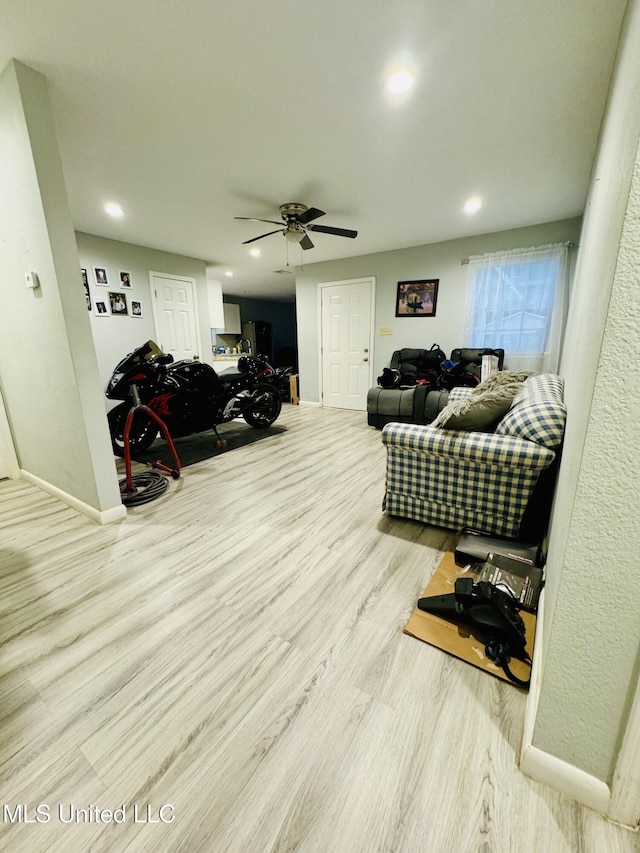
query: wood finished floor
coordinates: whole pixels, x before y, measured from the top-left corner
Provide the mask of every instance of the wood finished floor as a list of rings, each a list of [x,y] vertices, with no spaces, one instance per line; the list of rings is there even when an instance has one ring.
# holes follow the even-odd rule
[[[402,633],[415,602],[454,536],[445,531],[387,518],[381,512],[385,455],[379,432],[367,426],[363,413],[285,406],[281,420],[287,432],[193,466],[158,501],[130,510],[125,522],[101,528],[24,481],[0,482],[0,786],[3,805],[25,804],[33,821],[37,804],[49,805],[49,823],[1,823],[1,851],[145,851],[235,853],[428,853],[611,852],[636,850],[638,837],[523,776],[516,767],[526,700],[523,692]],[[125,805],[125,823],[65,823],[70,809],[117,809]],[[172,823],[134,823],[134,803],[140,820],[163,813]]]

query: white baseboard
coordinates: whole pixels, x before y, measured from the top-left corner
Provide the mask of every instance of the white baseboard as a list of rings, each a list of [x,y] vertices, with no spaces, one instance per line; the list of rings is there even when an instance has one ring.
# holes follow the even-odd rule
[[[301,406],[314,407],[320,407],[320,403],[316,401],[308,401],[301,399],[299,401],[299,405]]]
[[[557,790],[566,796],[608,817],[610,798],[610,790],[606,783],[570,764],[532,745],[523,745],[520,762],[520,768],[524,773],[532,778]]]
[[[557,790],[572,799],[603,814],[608,815],[611,793],[608,785],[599,779],[560,759],[534,746],[532,742],[541,686],[543,646],[544,594],[543,589],[537,612],[535,646],[529,693],[525,715],[523,738],[520,755],[520,770],[532,778]]]
[[[83,514],[102,525],[118,521],[126,517],[127,513],[126,507],[122,504],[101,511],[87,504],[37,476],[21,468],[20,474],[21,478],[29,482]]]
[[[525,714],[523,737],[520,758],[520,764],[522,769],[522,760],[525,750],[531,746],[540,693],[543,650],[543,634],[545,591],[544,586],[540,594],[536,616],[536,628],[534,646],[534,652],[529,690]]]

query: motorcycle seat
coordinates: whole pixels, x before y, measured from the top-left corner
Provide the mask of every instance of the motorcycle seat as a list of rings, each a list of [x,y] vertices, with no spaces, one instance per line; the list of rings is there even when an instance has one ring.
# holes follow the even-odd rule
[[[217,374],[219,381],[224,382],[236,382],[246,378],[247,374],[231,368],[228,368],[222,372]]]

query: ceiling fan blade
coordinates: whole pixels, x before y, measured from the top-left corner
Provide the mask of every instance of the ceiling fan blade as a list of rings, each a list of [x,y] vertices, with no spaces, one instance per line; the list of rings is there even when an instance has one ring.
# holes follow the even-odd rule
[[[235,220],[240,220],[271,223],[274,224],[283,225],[284,223],[274,220],[257,218],[247,217],[234,217]]]
[[[300,247],[304,250],[310,249],[314,247],[314,245],[311,240],[306,233],[303,238],[300,242]]]
[[[302,213],[297,217],[297,221],[301,224],[305,224],[313,220],[325,215],[325,212],[313,207],[308,209]]]
[[[252,238],[243,242],[243,244],[247,244],[261,239],[267,236],[277,233],[284,233],[284,229],[277,229],[273,231],[268,232],[257,237]]]
[[[353,230],[339,228],[328,226],[310,224],[305,227],[313,231],[351,238],[357,237],[358,232]]]

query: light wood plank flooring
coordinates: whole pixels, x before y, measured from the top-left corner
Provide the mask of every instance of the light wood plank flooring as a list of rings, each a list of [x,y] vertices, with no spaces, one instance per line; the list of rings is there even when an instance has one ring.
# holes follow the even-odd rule
[[[161,499],[130,511],[125,522],[101,528],[25,482],[0,482],[0,786],[5,810],[0,849],[15,851],[133,851],[360,853],[587,851],[611,853],[636,850],[637,837],[523,776],[515,766],[524,723],[525,693],[401,633],[416,601],[454,536],[448,532],[382,516],[384,453],[379,432],[367,426],[364,413],[285,406],[281,420],[287,432],[190,467]],[[125,806],[124,823],[109,822],[98,810]],[[49,822],[36,821],[36,805],[49,806]],[[91,822],[70,822],[74,809],[84,809]],[[10,822],[19,814],[37,822]]]

